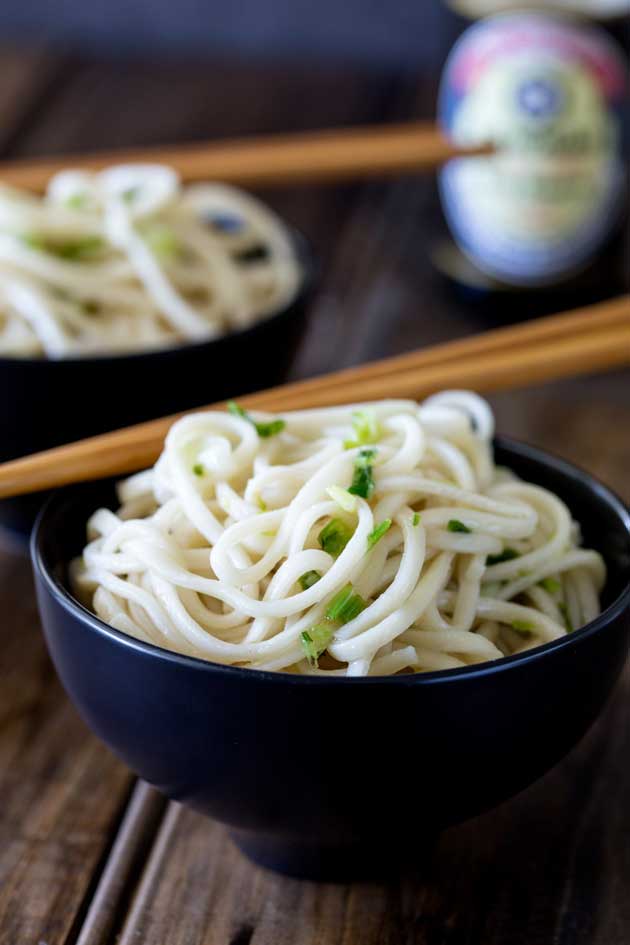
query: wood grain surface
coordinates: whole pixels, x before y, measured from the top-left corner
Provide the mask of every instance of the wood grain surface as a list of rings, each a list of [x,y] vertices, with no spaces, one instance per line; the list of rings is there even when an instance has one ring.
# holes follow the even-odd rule
[[[627,671],[604,715],[578,748],[539,784],[497,810],[446,833],[410,874],[382,885],[321,886],[284,879],[254,868],[231,846],[223,827],[172,804],[165,810],[152,791],[134,785],[131,776],[87,730],[60,690],[40,635],[27,559],[7,546],[0,561],[0,945],[627,945],[630,935],[630,675]],[[136,63],[79,60],[9,51],[1,54],[0,157],[14,157],[312,128],[433,117],[435,82],[416,75],[325,69],[310,64],[268,68],[245,63]],[[443,231],[433,180],[416,179],[314,191],[296,188],[265,194],[275,207],[310,236],[321,256],[324,276],[292,375],[298,378],[471,333],[494,322],[453,294],[432,267],[430,253]],[[602,477],[630,502],[630,371],[492,396],[500,429],[556,451]],[[413,811],[413,788],[405,801]],[[504,319],[515,314],[507,302]]]

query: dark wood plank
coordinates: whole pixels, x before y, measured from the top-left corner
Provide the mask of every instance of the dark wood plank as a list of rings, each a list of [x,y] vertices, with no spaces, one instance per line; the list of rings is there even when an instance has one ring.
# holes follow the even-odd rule
[[[28,563],[22,556],[0,554],[0,582],[3,619],[0,624],[0,842],[0,944],[7,945],[44,941],[49,945],[63,944],[84,902],[130,790],[131,775],[87,730],[63,693],[49,661],[41,635]]]
[[[166,799],[146,783],[139,781],[135,786],[110,851],[90,900],[86,913],[76,940],[76,945],[106,945],[113,939],[129,905],[138,874],[142,869],[147,853],[153,842],[167,806]]]

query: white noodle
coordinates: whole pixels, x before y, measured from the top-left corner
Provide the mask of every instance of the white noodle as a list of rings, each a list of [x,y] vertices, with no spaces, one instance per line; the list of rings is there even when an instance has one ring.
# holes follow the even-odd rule
[[[596,617],[606,569],[598,552],[578,548],[579,532],[561,498],[494,466],[492,452],[493,418],[485,402],[468,392],[446,392],[420,404],[400,401],[287,413],[283,430],[262,437],[250,417],[210,411],[187,416],[172,426],[157,466],[119,484],[120,511],[97,510],[88,523],[89,544],[73,566],[74,589],[100,617],[126,633],[168,649],[227,664],[300,673],[358,676],[450,669],[496,659],[561,637]],[[331,603],[348,584],[364,607],[344,621],[327,616]],[[362,464],[370,466],[374,492],[367,497],[345,493]],[[336,519],[346,529],[345,546],[332,550],[320,536],[323,528]],[[367,538],[386,519],[392,522],[373,545]],[[313,653],[313,636],[319,626],[326,636]],[[314,584],[299,580],[316,571]],[[275,418],[256,414],[258,422]]]
[[[174,171],[160,165],[121,165],[96,174],[68,170],[53,177],[44,199],[0,185],[0,355],[56,358],[138,350],[204,340],[247,326],[288,304],[298,291],[301,275],[292,240],[278,217],[255,198],[226,185],[210,184],[182,188]]]

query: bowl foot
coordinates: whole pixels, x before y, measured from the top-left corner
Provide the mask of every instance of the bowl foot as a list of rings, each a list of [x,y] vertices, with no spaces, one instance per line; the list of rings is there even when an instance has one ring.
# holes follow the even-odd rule
[[[438,834],[416,839],[411,848],[394,847],[379,840],[343,845],[323,845],[301,841],[243,832],[232,830],[230,834],[238,849],[257,865],[294,878],[325,882],[364,882],[390,878],[409,868],[421,866],[433,851]]]

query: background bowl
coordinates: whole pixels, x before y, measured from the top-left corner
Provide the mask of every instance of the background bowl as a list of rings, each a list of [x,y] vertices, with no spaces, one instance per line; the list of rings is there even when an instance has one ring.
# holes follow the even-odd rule
[[[315,275],[313,259],[305,240],[295,232],[295,245],[304,275],[300,291],[290,303],[252,326],[206,342],[128,354],[52,360],[0,357],[0,462],[120,427],[276,385],[284,380],[303,329]],[[0,525],[27,536],[44,497],[40,494],[0,501]]]
[[[476,667],[416,675],[360,679],[323,679],[226,667],[170,653],[135,640],[107,626],[75,601],[67,590],[67,562],[82,550],[87,516],[100,504],[116,506],[112,481],[81,485],[56,494],[42,513],[31,542],[39,603],[48,647],[63,684],[88,724],[134,771],[168,795],[228,824],[238,845],[258,863],[295,875],[329,879],[358,877],[394,868],[414,855],[438,830],[477,814],[516,794],[548,770],[577,742],[597,716],[624,664],[630,633],[630,515],[611,492],[582,471],[531,447],[503,439],[497,442],[496,461],[561,495],[582,525],[586,544],[601,550],[610,568],[602,615],[586,627],[532,651]]]

